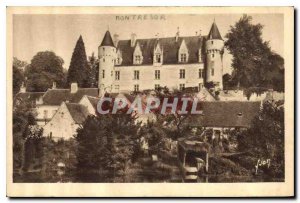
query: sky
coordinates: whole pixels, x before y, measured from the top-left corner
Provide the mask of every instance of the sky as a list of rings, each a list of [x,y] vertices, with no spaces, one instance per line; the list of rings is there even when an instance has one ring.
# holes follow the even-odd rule
[[[88,57],[94,52],[97,56],[97,50],[106,31],[109,29],[112,35],[116,33],[119,35],[119,39],[130,39],[131,34],[135,33],[138,38],[154,38],[157,34],[161,37],[171,37],[175,35],[179,26],[180,36],[193,36],[201,31],[201,35],[207,35],[214,20],[215,20],[223,39],[230,27],[238,21],[243,14],[240,14],[213,14],[209,15],[205,14],[201,15],[184,14],[174,15],[154,15],[149,14],[138,19],[137,16],[127,15],[130,19],[124,20],[126,15],[97,15],[93,14],[42,15],[37,14],[29,15],[13,15],[13,56],[25,61],[29,63],[32,58],[37,52],[46,50],[53,51],[64,60],[64,68],[68,69],[73,51],[77,40],[82,35]],[[284,51],[283,38],[284,40],[283,31],[283,14],[250,14],[253,18],[253,23],[259,23],[264,26],[262,36],[264,41],[269,41],[272,50],[283,56]],[[231,73],[231,61],[232,57],[225,49],[224,60],[224,73]]]

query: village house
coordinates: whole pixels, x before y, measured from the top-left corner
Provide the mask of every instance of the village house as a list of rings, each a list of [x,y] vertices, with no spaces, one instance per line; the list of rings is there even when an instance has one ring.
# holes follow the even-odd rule
[[[74,103],[63,102],[60,106],[57,111],[49,122],[44,126],[43,127],[43,136],[49,137],[54,140],[56,140],[56,141],[61,139],[66,140],[72,138],[77,133],[76,130],[82,125],[86,118],[90,115],[87,108],[84,106],[80,104]]]
[[[200,107],[203,113],[199,115],[194,115],[191,120],[191,125],[195,127],[200,127],[212,133],[204,136],[209,136],[213,139],[216,138],[220,139],[223,138],[227,138],[227,130],[236,129],[245,129],[249,128],[254,117],[258,115],[261,109],[261,101],[217,101],[213,102],[201,102]]]

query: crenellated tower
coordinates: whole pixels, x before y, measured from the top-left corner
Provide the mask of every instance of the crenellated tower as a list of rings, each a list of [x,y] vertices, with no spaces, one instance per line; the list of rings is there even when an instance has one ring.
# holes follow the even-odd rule
[[[224,42],[221,36],[215,21],[214,21],[211,28],[207,38],[206,45],[206,83],[213,83],[217,89],[223,89],[223,83],[222,79],[223,75],[223,60],[224,46]]]
[[[101,44],[98,49],[99,65],[99,82],[98,80],[99,96],[102,97],[106,92],[111,94],[112,90],[114,81],[114,75],[115,73],[114,68],[116,57],[116,48],[114,45],[111,35],[109,31],[107,31],[103,39]]]

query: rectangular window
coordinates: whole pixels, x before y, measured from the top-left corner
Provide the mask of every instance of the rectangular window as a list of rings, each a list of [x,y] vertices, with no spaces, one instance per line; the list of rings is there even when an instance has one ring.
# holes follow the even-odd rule
[[[137,84],[138,85],[134,85],[134,91],[137,92],[139,91],[139,85]]]
[[[214,76],[214,69],[212,67],[211,72],[211,76]]]
[[[141,64],[141,56],[137,55],[135,57],[135,63],[137,64]]]
[[[102,70],[102,78],[105,78],[105,70]]]
[[[134,80],[139,80],[139,71],[135,70],[134,73]]]
[[[159,84],[155,84],[155,90],[159,90],[160,86]]]
[[[44,110],[44,119],[47,119],[48,117],[48,110]]]
[[[203,69],[199,69],[199,78],[203,78],[204,75],[203,72],[204,74]]]
[[[115,90],[118,94],[119,92],[120,86],[119,85],[115,85]]]
[[[155,79],[158,80],[160,79],[160,70],[155,70]]]
[[[183,79],[185,78],[185,70],[184,69],[180,69],[180,77],[178,78]]]
[[[179,55],[181,56],[180,61],[182,62],[186,62],[187,60],[187,56],[188,55],[184,54]]]
[[[115,80],[120,80],[120,71],[115,71]]]
[[[180,84],[179,87],[180,91],[184,90],[185,86],[185,84]]]
[[[161,55],[160,54],[156,54],[156,61],[157,63],[161,63]]]
[[[198,91],[199,90],[200,92],[203,87],[203,84],[201,83],[199,83]]]

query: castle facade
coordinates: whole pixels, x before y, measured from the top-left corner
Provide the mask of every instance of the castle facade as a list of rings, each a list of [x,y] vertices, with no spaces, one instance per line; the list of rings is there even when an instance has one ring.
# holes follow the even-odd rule
[[[106,32],[101,44],[98,49],[99,65],[99,93],[101,97],[105,93],[115,93],[133,91],[138,91],[155,89],[166,86],[171,89],[177,89],[181,90],[188,87],[196,87],[199,91],[203,88],[205,83],[211,83],[217,88],[222,89],[223,64],[222,61],[224,46],[224,42],[222,38],[215,22],[214,22],[207,37],[199,35],[193,36],[181,37],[178,30],[175,37],[144,39],[137,39],[136,35],[132,34],[130,40],[118,40],[117,34],[112,38],[109,31]]]

